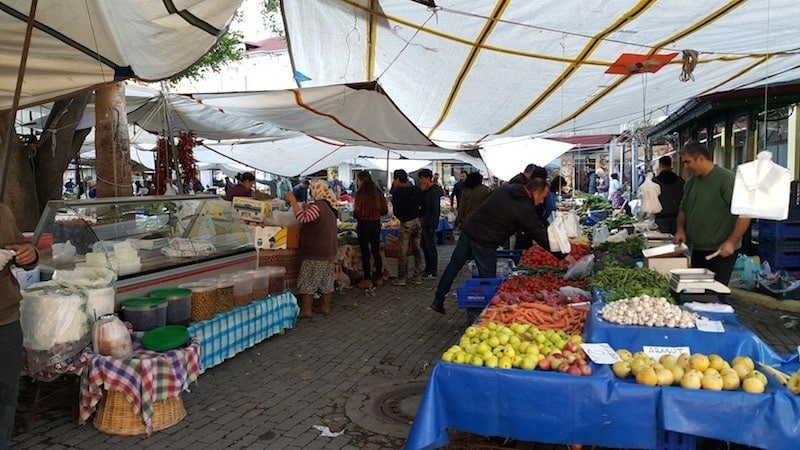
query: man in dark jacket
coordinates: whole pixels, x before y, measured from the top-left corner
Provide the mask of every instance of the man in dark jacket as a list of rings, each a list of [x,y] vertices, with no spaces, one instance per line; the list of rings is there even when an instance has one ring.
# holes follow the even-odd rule
[[[443,191],[441,187],[433,182],[432,170],[424,169],[419,172],[419,186],[422,191],[422,200],[420,213],[421,233],[421,246],[424,254],[426,266],[421,278],[428,279],[436,279],[438,270],[438,254],[436,242],[436,231],[439,221],[441,207],[440,206],[440,199],[443,195]]]
[[[525,185],[506,184],[495,190],[489,197],[466,221],[461,229],[461,233],[448,265],[441,278],[437,288],[434,301],[430,307],[436,312],[444,314],[444,300],[459,272],[469,259],[474,259],[481,278],[494,278],[496,274],[497,255],[495,250],[518,230],[525,230],[533,239],[537,243],[546,249],[550,248],[546,225],[542,221],[535,207],[543,204],[549,192],[547,182],[541,178],[534,178]],[[559,253],[554,254],[559,257],[564,257]],[[567,256],[568,260],[572,261],[571,257]]]
[[[405,286],[407,282],[407,259],[409,246],[411,247],[414,258],[415,267],[409,280],[413,284],[421,284],[421,275],[420,271],[421,261],[421,251],[420,247],[421,237],[420,211],[422,199],[421,191],[417,187],[410,184],[408,175],[405,170],[399,169],[393,172],[393,180],[391,192],[394,216],[401,222],[399,231],[398,278],[391,283],[396,286]]]
[[[677,230],[676,222],[680,204],[683,197],[684,184],[684,180],[672,171],[672,158],[669,156],[664,156],[659,159],[659,174],[652,180],[661,187],[661,193],[658,197],[662,207],[662,211],[656,215],[656,222],[661,232],[675,234]]]
[[[534,170],[538,168],[538,166],[534,164],[528,164],[525,168],[523,172],[518,174],[511,178],[508,182],[510,184],[519,184],[524,185],[531,180],[533,176]]]
[[[452,191],[450,195],[450,200],[451,210],[455,210],[456,208],[460,208],[462,195],[464,187],[465,182],[469,172],[462,170],[459,176],[459,181],[454,184]]]
[[[530,164],[525,168],[525,172],[521,174],[525,180],[518,183],[512,181],[520,176],[516,176],[508,183],[513,184],[520,184],[524,185],[529,182],[530,179],[536,178],[547,179],[548,174],[546,169],[534,164]],[[516,234],[514,248],[516,250],[525,250],[531,247],[534,241],[530,235],[523,230],[519,230]],[[536,206],[536,211],[543,224],[547,225],[546,210],[547,199],[545,203]]]

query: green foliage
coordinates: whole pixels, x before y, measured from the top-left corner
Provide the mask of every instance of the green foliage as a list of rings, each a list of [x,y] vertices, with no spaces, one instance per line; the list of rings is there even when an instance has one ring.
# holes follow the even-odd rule
[[[280,6],[280,0],[263,0],[263,7],[261,11],[262,18],[264,25],[268,28],[277,36],[281,38],[285,38],[285,31]]]
[[[241,33],[228,31],[205,56],[184,72],[170,79],[170,82],[174,84],[184,79],[199,80],[206,74],[210,72],[217,73],[226,65],[230,63],[242,60],[245,54],[243,47],[241,46],[242,38]]]

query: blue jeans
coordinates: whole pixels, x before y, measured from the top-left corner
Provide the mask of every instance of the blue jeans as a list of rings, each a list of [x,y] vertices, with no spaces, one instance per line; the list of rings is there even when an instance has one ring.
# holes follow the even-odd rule
[[[435,303],[439,308],[443,308],[445,297],[450,290],[455,279],[468,260],[474,259],[478,269],[480,277],[485,278],[496,278],[497,258],[496,248],[483,246],[472,241],[465,233],[461,233],[449,262],[439,282],[435,296]]]

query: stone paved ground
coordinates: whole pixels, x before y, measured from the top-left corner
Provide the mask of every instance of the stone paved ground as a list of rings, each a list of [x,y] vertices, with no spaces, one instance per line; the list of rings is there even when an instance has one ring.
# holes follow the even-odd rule
[[[370,431],[357,424],[374,423],[376,418],[359,403],[385,386],[423,385],[441,352],[457,338],[464,326],[466,314],[449,301],[447,315],[442,317],[427,310],[437,281],[425,281],[422,286],[382,287],[373,298],[355,289],[336,294],[333,315],[303,321],[284,335],[274,337],[206,372],[190,392],[183,396],[188,415],[183,422],[150,438],[112,436],[98,432],[89,424],[78,428],[71,419],[66,394],[54,397],[43,410],[29,433],[24,430],[32,389],[24,389],[18,415],[18,434],[15,438],[16,448],[52,449],[65,448],[95,449],[140,446],[150,448],[231,448],[310,449],[401,448],[406,431],[402,427],[386,425],[383,432]],[[794,319],[782,313],[743,303],[736,303],[740,319],[780,352],[790,352],[800,341],[800,326],[792,325]],[[334,430],[344,429],[346,434],[332,439],[320,437],[312,425],[325,425]],[[452,249],[451,245],[440,247],[441,272]]]

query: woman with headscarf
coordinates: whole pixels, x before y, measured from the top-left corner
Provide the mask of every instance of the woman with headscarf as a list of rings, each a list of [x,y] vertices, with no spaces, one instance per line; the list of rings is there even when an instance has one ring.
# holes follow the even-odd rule
[[[312,316],[312,304],[314,294],[319,293],[322,301],[320,311],[324,316],[330,313],[332,294],[334,290],[335,273],[334,268],[338,248],[337,229],[337,220],[338,212],[335,208],[337,201],[335,194],[328,187],[327,183],[323,180],[316,180],[311,185],[311,193],[314,203],[303,209],[299,204],[295,196],[290,192],[286,193],[286,201],[290,203],[296,217],[302,225],[300,247],[300,255],[302,260],[297,289],[300,296],[300,318],[307,318]]]
[[[359,288],[366,289],[370,288],[374,285],[381,286],[383,282],[383,268],[380,253],[381,216],[388,214],[388,205],[384,196],[367,171],[358,172],[356,183],[358,187],[354,208],[354,215],[357,220],[357,235],[361,253],[363,274],[364,278],[358,285]],[[370,254],[374,260],[375,268],[375,275],[371,277]]]
[[[483,176],[478,172],[473,172],[466,175],[461,192],[461,199],[458,203],[458,208],[456,224],[459,228],[473,212],[477,210],[490,194],[490,190],[486,186],[482,184],[483,180]]]

